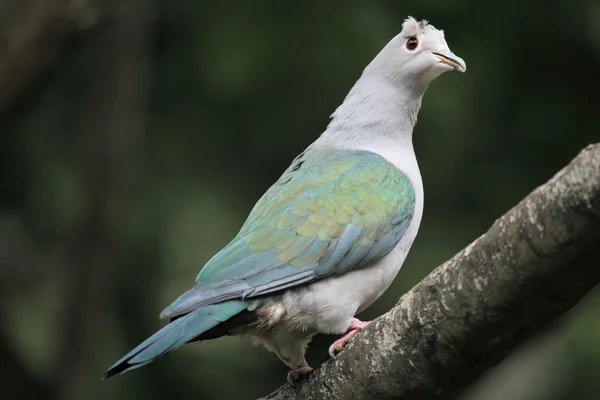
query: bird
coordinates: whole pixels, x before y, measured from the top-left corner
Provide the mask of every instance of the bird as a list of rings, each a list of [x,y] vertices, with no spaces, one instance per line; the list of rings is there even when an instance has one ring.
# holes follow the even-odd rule
[[[212,339],[228,335],[249,336],[253,342],[276,354],[290,369],[286,380],[293,386],[307,377],[312,369],[306,362],[305,355],[309,343],[316,334],[341,335],[329,348],[330,357],[335,358],[349,341],[370,323],[355,317],[381,296],[395,279],[416,237],[423,214],[424,192],[412,138],[423,96],[430,83],[446,71],[466,72],[466,63],[450,50],[443,30],[437,29],[427,21],[408,17],[403,22],[401,32],[392,38],[366,67],[339,107],[332,113],[326,129],[298,156],[253,207],[237,235],[204,265],[197,276],[194,285],[163,310],[159,317],[170,320],[167,324],[124,356],[108,369],[103,379],[142,367],[187,343]]]

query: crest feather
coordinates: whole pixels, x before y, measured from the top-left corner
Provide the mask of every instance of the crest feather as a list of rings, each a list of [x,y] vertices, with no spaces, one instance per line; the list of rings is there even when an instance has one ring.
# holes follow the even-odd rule
[[[425,28],[429,26],[427,20],[418,21],[410,15],[409,17],[404,20],[402,27],[402,35],[407,38],[409,37],[418,36]]]

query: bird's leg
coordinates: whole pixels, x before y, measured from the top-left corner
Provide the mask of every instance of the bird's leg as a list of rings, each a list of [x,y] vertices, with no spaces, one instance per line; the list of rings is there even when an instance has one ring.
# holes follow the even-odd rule
[[[356,318],[352,318],[351,322],[345,335],[340,338],[333,343],[329,348],[329,354],[331,358],[335,358],[336,356],[343,348],[354,336],[365,328],[371,321],[361,321]]]
[[[304,363],[294,368],[288,372],[287,379],[290,385],[294,386],[303,379],[313,370],[305,361]]]

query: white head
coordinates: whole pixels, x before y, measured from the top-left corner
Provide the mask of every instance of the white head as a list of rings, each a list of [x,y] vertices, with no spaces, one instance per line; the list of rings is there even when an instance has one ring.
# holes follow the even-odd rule
[[[404,21],[401,32],[390,41],[364,70],[361,76],[341,104],[333,114],[327,129],[318,141],[330,146],[362,148],[378,140],[387,143],[388,139],[402,141],[408,146],[412,146],[412,132],[421,104],[421,100],[426,89],[433,80],[444,72],[455,70],[461,72],[466,72],[466,64],[462,59],[451,52],[445,40],[444,32],[435,28],[426,21],[417,21],[411,16]]]
[[[384,77],[396,85],[426,86],[443,72],[455,70],[461,72],[466,72],[466,64],[462,59],[451,52],[445,39],[443,30],[438,30],[425,20],[417,22],[414,18],[410,17],[404,21],[401,33],[396,36],[389,42],[364,71],[365,75],[373,73]]]

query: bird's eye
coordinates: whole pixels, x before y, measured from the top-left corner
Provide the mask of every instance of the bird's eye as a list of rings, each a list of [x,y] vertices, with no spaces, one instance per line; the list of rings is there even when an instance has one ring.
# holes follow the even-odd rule
[[[407,39],[406,44],[406,48],[411,51],[416,49],[418,45],[418,39],[415,37],[411,37]]]

